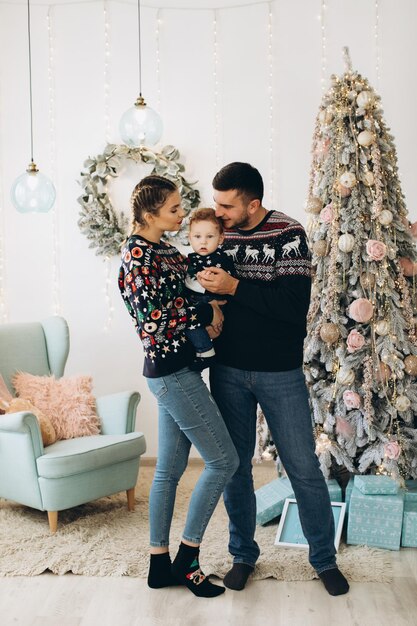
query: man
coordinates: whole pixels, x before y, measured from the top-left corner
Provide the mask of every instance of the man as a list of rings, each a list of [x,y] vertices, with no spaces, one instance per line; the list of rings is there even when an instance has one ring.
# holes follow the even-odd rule
[[[306,317],[310,300],[311,272],[310,256],[304,230],[297,221],[277,211],[269,211],[262,205],[263,181],[259,171],[247,163],[234,162],[222,168],[213,179],[215,211],[226,227],[224,249],[234,261],[237,279],[219,268],[205,269],[197,275],[203,287],[211,292],[232,296],[224,309],[225,320],[222,333],[216,341],[216,362],[210,373],[211,391],[224,418],[240,458],[240,466],[224,491],[224,499],[229,518],[229,550],[234,558],[233,566],[223,581],[229,589],[242,590],[259,557],[259,547],[254,539],[256,522],[256,503],[253,486],[252,459],[255,445],[257,403],[261,406],[282,462],[290,479],[298,504],[302,527],[309,544],[309,560],[330,594],[339,595],[348,592],[349,584],[336,565],[334,541],[334,524],[328,491],[316,457],[308,396],[302,369],[303,341],[306,334]]]

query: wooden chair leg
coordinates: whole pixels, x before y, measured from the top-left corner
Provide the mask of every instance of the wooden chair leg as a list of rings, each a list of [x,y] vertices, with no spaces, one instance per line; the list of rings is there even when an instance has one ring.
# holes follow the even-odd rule
[[[57,530],[58,516],[58,512],[56,511],[48,511],[48,519],[51,533],[54,534]]]
[[[135,488],[132,488],[126,491],[127,496],[128,508],[129,511],[134,511],[135,507]]]

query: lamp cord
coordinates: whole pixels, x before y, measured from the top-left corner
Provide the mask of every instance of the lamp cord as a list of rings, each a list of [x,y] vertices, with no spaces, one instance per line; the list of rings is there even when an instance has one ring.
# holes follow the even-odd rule
[[[31,142],[31,161],[33,164],[33,115],[32,92],[32,70],[31,47],[31,40],[30,17],[30,0],[27,0],[27,5],[28,27],[28,48],[29,56],[28,54],[29,62],[29,78],[30,100],[30,120]]]
[[[141,57],[141,13],[140,0],[138,0],[138,49],[139,71],[139,92],[140,98],[142,95],[142,78]]]

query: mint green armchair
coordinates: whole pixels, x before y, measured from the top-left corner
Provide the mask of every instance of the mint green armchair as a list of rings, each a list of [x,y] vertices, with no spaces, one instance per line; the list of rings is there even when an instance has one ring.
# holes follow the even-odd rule
[[[134,431],[136,410],[141,396],[136,392],[124,392],[97,398],[97,409],[101,422],[101,434],[58,441],[44,448],[37,419],[32,413],[24,411],[0,416],[0,497],[20,503],[47,512],[51,533],[57,530],[58,512],[99,498],[123,491],[127,491],[127,502],[129,510],[134,509],[134,490],[137,480],[141,455],[146,451],[145,435]],[[16,371],[22,371],[37,375],[54,375],[62,378],[69,351],[69,330],[65,319],[55,316],[40,323],[0,324],[0,372],[10,391],[15,394],[10,380]]]

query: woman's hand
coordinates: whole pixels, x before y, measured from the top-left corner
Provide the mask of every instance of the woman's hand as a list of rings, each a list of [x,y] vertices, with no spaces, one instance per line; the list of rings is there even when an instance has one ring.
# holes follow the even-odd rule
[[[226,304],[226,300],[221,301],[217,300],[212,300],[208,303],[213,307],[213,318],[210,326],[215,330],[213,331],[220,333],[222,329],[224,318],[224,316],[220,306]]]

